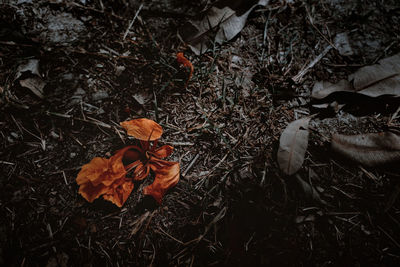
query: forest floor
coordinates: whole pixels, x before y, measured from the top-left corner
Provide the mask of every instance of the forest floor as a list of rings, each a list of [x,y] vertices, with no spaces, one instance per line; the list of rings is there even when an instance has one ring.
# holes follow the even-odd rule
[[[267,7],[257,7],[250,15],[239,36],[198,57],[177,37],[177,29],[213,1],[145,1],[139,13],[140,1],[2,1],[0,9],[0,265],[9,266],[353,266],[394,266],[400,263],[400,171],[398,167],[366,168],[345,160],[330,150],[329,136],[333,133],[353,134],[384,131],[399,105],[398,99],[386,101],[353,97],[346,100],[346,109],[315,110],[310,94],[315,81],[337,82],[360,68],[400,52],[400,10],[400,1],[339,1],[271,1]],[[95,157],[105,157],[132,142],[119,125],[123,120],[144,117],[157,121],[164,129],[161,143],[172,145],[175,149],[169,160],[180,162],[181,174],[179,183],[165,195],[161,206],[142,194],[142,189],[151,182],[152,178],[136,186],[130,197],[121,209],[102,199],[89,203],[79,195],[75,179],[81,167]],[[285,176],[280,169],[276,157],[281,133],[291,121],[317,113],[312,121],[309,145],[302,168],[295,175]],[[353,55],[342,56],[336,48],[325,49],[334,42],[336,34],[348,33]],[[185,88],[188,72],[176,62],[176,52],[183,52],[195,67],[194,75]],[[22,86],[20,80],[35,77],[35,86]],[[300,77],[298,73],[320,55],[320,59]],[[137,16],[130,30],[129,25],[137,12]],[[41,96],[35,88],[44,88]]]

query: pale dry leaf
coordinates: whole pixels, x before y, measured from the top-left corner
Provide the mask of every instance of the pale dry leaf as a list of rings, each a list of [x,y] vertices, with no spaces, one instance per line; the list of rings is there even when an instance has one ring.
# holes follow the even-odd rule
[[[282,171],[287,175],[291,175],[298,171],[301,167],[303,163],[308,144],[308,137],[309,135],[308,126],[311,118],[307,117],[308,118],[303,118],[290,123],[285,129],[281,135],[279,147],[277,157],[279,165]]]
[[[380,60],[379,63],[383,65],[391,65],[394,70],[398,72],[396,73],[400,73],[400,53],[397,54]]]
[[[311,97],[317,99],[322,99],[335,92],[354,92],[354,90],[351,85],[347,80],[342,80],[335,84],[325,81],[320,81],[315,83],[312,92]]]
[[[33,93],[37,96],[42,99],[44,98],[43,94],[43,90],[46,84],[40,77],[31,77],[33,78],[29,78],[22,80],[19,81],[21,86],[26,88],[30,89],[32,93]]]
[[[360,68],[354,73],[348,76],[348,80],[342,80],[335,84],[327,82],[316,82],[312,91],[311,97],[315,99],[323,99],[331,94],[335,92],[349,92],[356,93],[372,97],[388,96],[395,97],[400,97],[400,54],[395,55],[381,60],[376,64]]]
[[[350,135],[334,134],[332,137],[331,146],[334,151],[341,155],[358,163],[369,167],[397,162],[400,162],[400,136],[392,132],[382,132],[380,133],[372,133],[356,135]]]
[[[362,67],[353,74],[349,76],[349,81],[353,81],[353,86],[356,91],[360,91],[367,88],[367,87],[389,78],[393,77],[400,74],[400,53],[391,57],[389,57],[379,61],[378,64]]]
[[[40,77],[39,66],[39,60],[37,59],[31,59],[29,60],[23,64],[19,65],[16,73],[15,80],[16,80],[20,77],[21,77],[24,72],[29,72]]]
[[[358,92],[361,94],[366,95],[372,97],[377,97],[385,95],[388,95],[398,97],[400,96],[400,74],[395,76],[394,76],[380,81]]]
[[[203,14],[199,18],[186,22],[178,31],[178,36],[183,42],[187,43],[195,54],[199,55],[205,52],[210,46],[214,42],[221,44],[226,41],[230,40],[238,34],[243,28],[250,12],[258,5],[266,6],[270,0],[219,0]]]

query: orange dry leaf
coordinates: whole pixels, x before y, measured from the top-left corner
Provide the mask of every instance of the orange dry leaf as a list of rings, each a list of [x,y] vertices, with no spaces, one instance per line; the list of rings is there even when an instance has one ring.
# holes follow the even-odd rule
[[[153,184],[150,185],[144,188],[143,192],[145,195],[149,195],[153,196],[156,201],[160,204],[162,203],[162,199],[164,195],[168,189],[174,186],[178,183],[180,174],[179,163],[177,162],[171,162],[154,158],[153,157],[150,167],[155,173],[155,178]]]
[[[127,121],[120,124],[127,130],[129,134],[134,136],[140,140],[140,146],[131,145],[117,151],[115,155],[108,159],[96,157],[89,163],[83,166],[76,180],[80,187],[79,192],[84,198],[90,202],[101,196],[106,200],[110,201],[120,207],[124,204],[132,191],[134,187],[133,181],[140,181],[147,177],[152,169],[155,175],[155,179],[152,185],[148,186],[144,189],[144,194],[153,196],[160,205],[163,197],[167,190],[177,184],[179,180],[179,163],[166,161],[161,159],[168,157],[173,152],[173,147],[166,145],[157,148],[157,143],[162,133],[162,129],[160,125],[151,120],[145,119],[137,119],[135,120]],[[128,178],[127,174],[132,172],[132,177]]]
[[[121,122],[120,125],[125,128],[128,134],[136,138],[137,139],[145,141],[152,141],[156,140],[160,138],[163,132],[162,128],[160,125],[153,121],[145,118],[140,118],[142,119],[136,119],[128,121]]]
[[[185,67],[190,68],[190,73],[187,81],[185,85],[186,88],[188,84],[188,83],[192,76],[194,71],[194,68],[191,62],[184,56],[183,52],[178,52],[177,55],[177,62]]]
[[[118,152],[109,159],[96,157],[89,163],[83,166],[76,179],[78,185],[80,185],[79,192],[87,201],[92,202],[103,194],[104,199],[106,199],[121,207],[124,203],[133,189],[134,185],[131,179],[126,178],[126,172],[125,167],[122,162],[123,154],[131,147],[126,147]]]

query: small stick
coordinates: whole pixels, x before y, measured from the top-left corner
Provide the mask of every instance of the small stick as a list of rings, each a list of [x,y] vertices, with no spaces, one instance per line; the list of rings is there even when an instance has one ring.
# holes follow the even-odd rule
[[[99,126],[110,129],[112,128],[112,126],[103,122],[97,120],[88,116],[87,119],[73,117],[72,115],[64,114],[53,112],[46,112],[46,115],[50,115],[62,118],[70,119],[75,120],[81,121]],[[91,120],[88,120],[89,119]]]
[[[310,23],[313,27],[325,40],[326,41],[334,48],[337,49],[333,43],[324,35],[322,33],[318,28],[314,25],[313,18],[312,18],[308,8],[306,6],[306,10],[308,17]]]
[[[332,47],[333,46],[329,45],[323,50],[324,51],[320,54],[304,68],[300,71],[299,72],[296,76],[292,77],[292,80],[297,83],[298,82],[302,80],[303,76],[321,60],[332,48]]]
[[[377,226],[379,230],[387,236],[398,248],[400,248],[400,244],[390,235],[381,227],[379,226]]]
[[[126,37],[128,34],[139,13],[143,7],[143,4],[141,4],[139,8],[135,14],[127,29],[124,34],[123,39],[124,41],[126,38]]]
[[[15,165],[15,163],[5,161],[1,161],[0,159],[0,164],[13,165]]]
[[[171,239],[179,243],[180,244],[184,244],[184,243],[171,235],[166,232],[160,227],[158,227],[157,232],[161,233],[165,235]]]
[[[388,123],[388,125],[391,125],[393,120],[397,119],[398,117],[398,115],[400,111],[400,105],[395,112],[391,117]]]
[[[67,179],[64,171],[61,171],[64,179],[65,184],[68,185]]]
[[[199,155],[198,153],[192,161],[191,161],[189,165],[186,169],[183,174],[183,176],[187,176],[186,175],[188,172],[192,167],[199,157]]]
[[[160,141],[159,143],[165,144],[169,144],[173,146],[193,146],[194,144],[195,143],[187,142],[176,142]]]
[[[114,127],[115,131],[120,138],[123,143],[126,144],[125,140],[123,138],[120,133],[120,132],[116,127],[115,125]]]

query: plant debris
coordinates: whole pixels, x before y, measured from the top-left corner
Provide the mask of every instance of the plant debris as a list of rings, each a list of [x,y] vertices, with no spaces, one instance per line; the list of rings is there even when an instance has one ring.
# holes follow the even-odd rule
[[[384,164],[395,164],[400,162],[400,135],[390,132],[383,132],[381,133],[373,133],[357,135],[349,135],[334,134],[332,137],[332,149],[345,157],[365,166],[372,167]]]
[[[189,76],[185,85],[185,89],[187,87],[188,83],[192,76],[194,71],[194,68],[191,62],[186,58],[185,58],[183,53],[182,52],[178,52],[180,53],[177,53],[177,62],[183,66],[189,68],[190,70]]]
[[[178,36],[185,42],[189,44],[189,46],[196,55],[202,54],[210,48],[214,42],[220,44],[230,40],[236,36],[243,28],[250,13],[256,6],[266,6],[270,0],[247,1],[245,0],[233,0],[229,1],[223,0],[219,0],[212,5],[201,17],[187,22],[179,29]]]
[[[317,82],[314,86],[311,96],[316,99],[322,99],[336,92],[347,92],[356,93],[372,97],[388,96],[395,97],[400,97],[400,54],[395,55],[381,60],[376,64],[369,66],[363,67],[348,77],[348,80],[342,80],[335,84],[328,82]]]
[[[90,202],[101,196],[106,200],[110,201],[119,207],[122,207],[131,193],[134,187],[133,181],[141,181],[149,175],[151,169],[155,174],[155,179],[153,184],[144,188],[143,193],[146,195],[151,195],[160,205],[165,192],[179,182],[179,162],[169,162],[161,159],[169,156],[173,152],[173,147],[167,145],[157,148],[157,143],[162,134],[162,130],[161,126],[149,119],[142,118],[120,123],[127,131],[127,133],[141,141],[139,146],[133,145],[128,146],[116,152],[112,157],[108,159],[96,157],[89,163],[83,166],[76,179],[77,183],[80,187],[79,192],[84,198]],[[127,175],[133,169],[133,177],[127,177]]]
[[[308,125],[310,121],[310,118],[303,118],[290,123],[285,129],[282,133],[279,142],[279,148],[277,156],[278,162],[281,169],[286,175],[291,175],[298,171],[301,167],[303,163],[305,154],[308,146]]]
[[[326,266],[397,266],[400,258],[400,234],[399,229],[400,189],[396,144],[400,127],[400,110],[398,97],[389,90],[390,95],[381,95],[382,89],[373,89],[376,98],[356,93],[379,84],[386,87],[395,67],[381,68],[400,53],[399,1],[310,1],[257,0],[243,1],[116,0],[112,1],[62,0],[52,1],[8,0],[0,4],[0,266]],[[195,54],[184,40],[182,25],[189,25],[189,36],[197,36],[206,43]],[[319,100],[311,95],[316,80],[337,88],[323,92]],[[347,142],[338,144],[343,153],[332,150],[332,136],[339,132]],[[38,80],[31,89],[20,85],[26,79]],[[288,161],[290,145],[298,154],[295,161]],[[280,139],[287,141],[288,147],[280,151]],[[216,20],[210,30],[206,15]],[[372,161],[372,166],[361,163],[360,159]],[[350,75],[363,71],[360,79]],[[340,92],[345,84],[351,92]],[[38,90],[43,98],[33,92],[32,88]],[[320,105],[316,114],[314,105]]]

